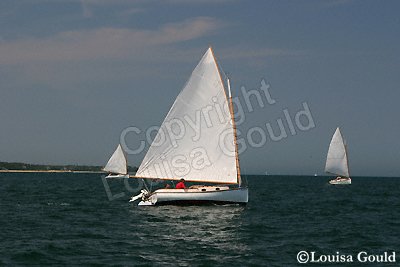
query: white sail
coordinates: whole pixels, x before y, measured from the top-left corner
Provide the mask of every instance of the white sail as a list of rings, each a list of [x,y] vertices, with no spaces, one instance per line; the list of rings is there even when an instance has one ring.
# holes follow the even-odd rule
[[[136,177],[150,177],[175,180],[183,178],[188,181],[197,181],[221,183],[238,183],[232,116],[230,115],[228,101],[218,67],[210,47],[195,68],[186,84],[178,96],[162,124],[155,138],[136,173]]]
[[[120,144],[119,144],[117,148],[107,163],[103,170],[112,173],[123,174],[127,174],[127,162],[122,148]]]
[[[347,154],[345,145],[339,128],[337,128],[332,138],[329,148],[327,156],[325,171],[334,174],[346,177],[349,177],[349,172]]]

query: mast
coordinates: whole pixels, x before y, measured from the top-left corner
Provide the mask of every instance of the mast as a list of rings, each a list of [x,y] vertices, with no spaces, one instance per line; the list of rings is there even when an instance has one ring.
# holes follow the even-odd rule
[[[341,135],[341,131],[340,133],[342,140],[344,148],[344,150],[346,158],[346,164],[348,176],[349,179],[350,177],[349,165],[348,160],[347,145],[347,143],[345,139],[344,140],[342,133]],[[340,129],[338,126],[339,130],[340,132]]]
[[[348,178],[350,178],[350,173],[349,168],[348,157],[347,148],[347,144],[345,144],[345,149],[346,157],[346,161],[348,174]]]
[[[241,178],[239,161],[238,152],[237,136],[235,119],[234,116],[234,112],[232,98],[231,90],[230,85],[230,81],[228,77],[227,79],[227,83],[229,98],[229,107],[232,120],[232,124],[234,133],[234,141],[235,153],[237,172],[237,180],[240,188],[242,182]]]
[[[229,78],[227,78],[228,96],[228,101],[230,114],[232,121],[233,132],[234,138],[235,158],[237,173],[237,182],[239,186],[240,187],[242,183],[240,171],[240,168],[238,154],[237,136],[236,129],[236,125],[234,116],[234,112],[230,84]],[[214,52],[211,46],[210,47],[214,61],[217,66],[217,70],[222,83],[223,86],[224,84],[218,63],[214,55]]]
[[[128,167],[129,169],[127,157],[124,150],[122,148],[123,155],[124,155],[126,170],[126,174],[128,174],[129,176]]]

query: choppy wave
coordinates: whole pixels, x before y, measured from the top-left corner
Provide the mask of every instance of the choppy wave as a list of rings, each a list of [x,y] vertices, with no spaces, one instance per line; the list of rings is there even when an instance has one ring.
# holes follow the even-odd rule
[[[249,177],[250,201],[247,206],[183,206],[138,207],[127,202],[132,193],[124,189],[123,181],[111,181],[110,189],[123,192],[123,197],[109,201],[101,179],[98,175],[82,174],[0,174],[0,245],[1,249],[0,264],[9,265],[94,265],[151,266],[155,265],[174,266],[292,266],[297,264],[296,255],[301,250],[316,251],[327,254],[339,251],[346,254],[355,254],[362,250],[379,253],[399,249],[400,239],[396,233],[400,232],[400,178],[354,178],[351,186],[331,186],[326,183],[328,178],[320,177],[258,176]]]

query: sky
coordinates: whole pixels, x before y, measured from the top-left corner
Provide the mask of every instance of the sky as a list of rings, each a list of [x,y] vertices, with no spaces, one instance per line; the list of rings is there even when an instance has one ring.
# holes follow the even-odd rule
[[[144,130],[160,124],[194,68],[208,47],[212,46],[219,64],[231,79],[233,93],[244,107],[245,120],[238,125],[239,138],[248,146],[240,155],[241,172],[249,174],[323,174],[328,146],[336,127],[340,126],[347,143],[350,171],[352,176],[400,176],[399,108],[400,90],[400,28],[400,1],[341,0],[273,1],[209,0],[18,0],[1,0],[0,5],[0,161],[48,164],[73,164],[104,165],[116,147],[124,130],[132,126]],[[263,99],[263,106],[258,105],[257,96],[250,96],[252,111],[247,108],[243,92],[260,92],[263,80],[275,104],[269,104]],[[287,137],[274,141],[267,130],[266,123],[277,131],[281,119]],[[129,165],[138,166],[146,153],[145,149],[140,153],[128,156]],[[144,135],[129,133],[129,147],[137,147]],[[293,134],[286,118],[287,114],[295,122]],[[310,127],[299,128],[294,119],[298,113],[301,125]],[[303,113],[305,106],[309,109],[312,121]],[[260,132],[264,132],[266,139],[264,143]]]

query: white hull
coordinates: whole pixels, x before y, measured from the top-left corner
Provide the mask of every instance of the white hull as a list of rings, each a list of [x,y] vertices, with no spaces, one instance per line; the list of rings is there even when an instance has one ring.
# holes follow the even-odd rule
[[[335,185],[344,184],[351,184],[351,178],[343,178],[339,179],[334,179],[329,181],[329,184]]]
[[[114,178],[129,178],[129,174],[124,175],[122,174],[115,175],[111,174],[107,175],[109,176],[106,176],[107,179]]]
[[[203,186],[199,187],[186,189],[159,189],[152,193],[143,200],[138,204],[139,206],[150,205],[183,204],[204,204],[208,203],[227,204],[233,204],[235,203],[244,204],[248,202],[248,188],[237,188],[231,189],[226,186]]]

